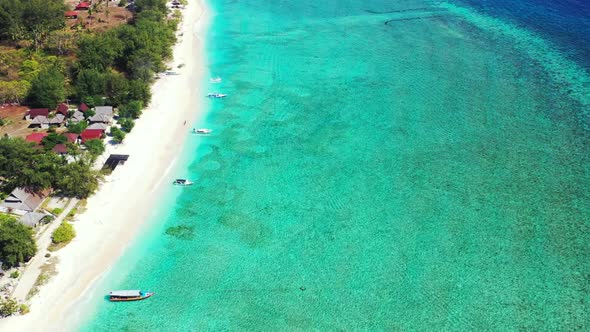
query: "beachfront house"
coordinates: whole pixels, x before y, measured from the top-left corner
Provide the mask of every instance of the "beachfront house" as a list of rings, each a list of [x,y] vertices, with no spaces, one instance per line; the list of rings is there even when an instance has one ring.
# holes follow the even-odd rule
[[[26,213],[35,211],[39,207],[42,202],[47,196],[48,192],[34,193],[27,190],[23,188],[16,188],[8,195],[0,205],[0,212],[6,212],[16,214],[21,216],[26,214]]]
[[[105,123],[97,122],[89,125],[86,129],[93,130],[102,130],[105,132],[107,131],[108,127],[109,126]]]
[[[97,123],[103,123],[107,124],[111,123],[113,116],[113,110],[112,106],[98,106],[96,107],[95,108],[95,113],[96,114],[91,117],[90,116],[89,122],[90,124]]]
[[[95,139],[101,139],[103,138],[105,134],[105,130],[95,129],[85,129],[80,135],[82,143],[84,143],[88,140]]]

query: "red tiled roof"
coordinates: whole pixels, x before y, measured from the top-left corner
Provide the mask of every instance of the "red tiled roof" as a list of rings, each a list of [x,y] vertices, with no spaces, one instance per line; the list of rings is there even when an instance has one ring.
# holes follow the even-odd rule
[[[47,117],[49,114],[49,109],[45,108],[39,108],[35,109],[30,109],[27,114],[28,114],[31,119],[35,118],[37,116],[43,116]]]
[[[26,136],[25,140],[29,142],[33,142],[39,144],[40,144],[43,138],[49,135],[47,134],[49,133],[33,133],[27,136]]]
[[[67,105],[63,103],[60,103],[57,107],[56,112],[67,116],[69,109]]]
[[[67,148],[65,144],[57,144],[52,150],[53,152],[61,154],[66,154],[67,152]]]
[[[83,131],[80,136],[81,136],[82,142],[85,142],[86,140],[95,139],[100,139],[104,134],[104,130],[98,129],[87,129]]]
[[[80,134],[72,133],[64,133],[66,134],[62,134],[68,139],[68,142],[73,143],[78,139],[79,135]]]
[[[67,18],[70,17],[77,18],[78,14],[76,11],[68,11],[63,15]]]
[[[88,110],[89,108],[85,103],[81,103],[78,108],[80,111],[84,112]]]

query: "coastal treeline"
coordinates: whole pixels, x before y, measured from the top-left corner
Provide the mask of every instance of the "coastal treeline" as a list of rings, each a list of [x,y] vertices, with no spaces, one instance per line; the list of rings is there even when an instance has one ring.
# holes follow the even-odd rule
[[[55,140],[51,135],[44,138],[45,148],[37,148],[34,144],[19,138],[4,137],[0,138],[0,176],[2,180],[2,192],[8,192],[17,187],[22,187],[32,192],[38,192],[51,189],[57,194],[68,197],[86,198],[98,188],[99,172],[92,169],[92,164],[96,155],[93,156],[91,152],[82,154],[74,144],[68,145],[76,160],[68,161],[66,157],[53,153],[50,146],[55,145]]]
[[[105,32],[74,32],[65,30],[63,0],[0,0],[0,37],[3,43],[14,43],[15,51],[0,53],[0,102],[24,102],[31,107],[55,109],[57,105],[67,99],[93,106],[114,106],[118,111],[118,126],[112,126],[111,133],[115,142],[120,142],[134,126],[134,120],[140,116],[142,108],[149,103],[151,97],[150,86],[155,78],[155,73],[165,70],[165,61],[172,56],[172,47],[176,40],[175,33],[179,20],[169,16],[165,0],[135,0],[134,19],[128,24],[121,25]],[[21,139],[5,137],[0,140],[0,190],[5,193],[19,186],[34,191],[49,189],[64,196],[86,198],[97,189],[99,173],[92,170],[91,166],[96,156],[104,151],[103,143],[89,141],[84,143],[85,149],[81,150],[74,144],[68,144],[69,160],[50,151],[56,144],[66,144],[65,137],[51,132],[42,142],[42,150]],[[85,122],[68,123],[68,132],[79,133],[85,128]],[[85,116],[93,115],[90,109]]]

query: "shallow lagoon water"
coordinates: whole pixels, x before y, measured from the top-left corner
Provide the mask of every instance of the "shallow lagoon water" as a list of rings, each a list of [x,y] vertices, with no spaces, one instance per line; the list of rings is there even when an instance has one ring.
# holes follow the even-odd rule
[[[183,151],[189,160],[177,170],[198,182],[191,187],[171,189],[142,235],[101,282],[97,290],[149,288],[157,294],[145,302],[112,304],[98,299],[81,331],[326,330],[587,330],[590,264],[589,202],[588,67],[571,56],[588,45],[570,45],[574,52],[563,52],[569,43],[537,29],[527,29],[516,17],[494,16],[493,7],[472,8],[460,2],[390,1],[325,1],[211,0],[215,13],[208,41],[209,71],[224,81],[211,87],[230,96],[213,102],[204,127],[214,128],[214,134],[188,143]]]

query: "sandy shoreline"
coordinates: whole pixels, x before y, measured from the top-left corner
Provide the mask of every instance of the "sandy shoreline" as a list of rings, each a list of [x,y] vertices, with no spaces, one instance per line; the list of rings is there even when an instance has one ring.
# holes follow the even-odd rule
[[[49,281],[31,301],[31,312],[24,316],[16,316],[0,320],[0,330],[13,331],[62,331],[78,318],[71,316],[71,307],[85,301],[84,296],[100,276],[107,271],[122,254],[128,244],[132,242],[140,227],[151,213],[147,207],[154,206],[160,193],[169,185],[167,176],[181,149],[194,120],[204,113],[200,108],[202,93],[195,93],[198,82],[202,82],[205,71],[204,44],[208,18],[205,4],[200,0],[189,0],[189,4],[183,12],[183,19],[178,32],[184,34],[174,48],[174,58],[169,66],[180,75],[165,76],[157,81],[152,88],[153,96],[150,104],[122,145],[106,147],[110,153],[130,154],[129,161],[123,166],[119,166],[100,188],[98,192],[88,200],[87,210],[76,219],[75,226],[78,235],[73,242],[53,255],[59,257],[57,268],[58,274]],[[185,65],[180,69],[176,68],[181,63]]]

